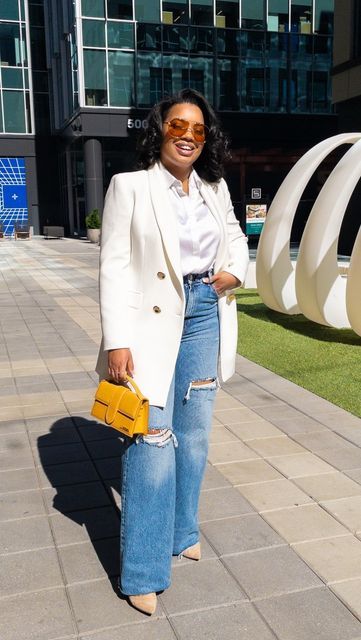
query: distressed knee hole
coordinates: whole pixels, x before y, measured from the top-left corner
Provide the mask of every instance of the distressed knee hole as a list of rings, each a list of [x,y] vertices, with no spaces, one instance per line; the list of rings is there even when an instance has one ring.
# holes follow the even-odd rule
[[[152,446],[162,447],[166,445],[169,441],[173,440],[174,446],[177,446],[178,444],[175,436],[171,430],[166,428],[162,429],[155,429],[149,428],[147,435],[141,435],[137,437],[136,443],[142,442]]]
[[[191,381],[188,387],[184,400],[189,400],[190,396],[191,390],[194,389],[198,391],[207,390],[213,390],[217,389],[219,385],[217,378],[208,378],[203,380],[197,380]]]

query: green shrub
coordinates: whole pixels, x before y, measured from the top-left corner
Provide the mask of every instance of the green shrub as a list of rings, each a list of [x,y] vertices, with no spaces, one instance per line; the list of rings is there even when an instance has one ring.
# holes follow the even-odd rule
[[[99,229],[101,226],[101,221],[98,209],[93,209],[89,215],[85,217],[85,223],[87,228],[90,229]]]

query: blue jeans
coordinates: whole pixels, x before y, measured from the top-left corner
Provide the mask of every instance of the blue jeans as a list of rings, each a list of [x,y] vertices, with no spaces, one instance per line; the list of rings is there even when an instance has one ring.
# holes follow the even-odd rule
[[[149,429],[160,429],[165,431],[159,435],[150,435],[133,440],[127,439],[122,459],[121,564],[120,587],[122,592],[128,595],[162,591],[170,586],[172,555],[177,555],[199,541],[198,510],[199,496],[207,458],[209,436],[213,407],[217,386],[217,369],[219,346],[219,329],[217,295],[211,285],[203,283],[201,278],[185,279],[184,286],[186,301],[184,327],[173,379],[165,408],[150,406]],[[206,382],[201,385],[192,385],[193,382]]]

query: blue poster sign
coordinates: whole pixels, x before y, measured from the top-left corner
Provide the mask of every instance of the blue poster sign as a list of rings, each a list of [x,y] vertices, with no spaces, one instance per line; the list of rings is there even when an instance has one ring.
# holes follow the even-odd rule
[[[4,157],[0,159],[0,221],[5,235],[13,235],[15,223],[28,226],[28,214],[26,184],[26,177],[25,162],[24,158]]]

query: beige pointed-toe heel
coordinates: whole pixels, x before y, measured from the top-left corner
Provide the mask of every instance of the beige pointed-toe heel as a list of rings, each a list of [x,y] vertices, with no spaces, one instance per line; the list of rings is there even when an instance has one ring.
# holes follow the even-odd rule
[[[201,547],[199,542],[195,544],[183,551],[181,555],[187,558],[197,561],[201,559]]]
[[[157,598],[156,593],[152,592],[152,593],[136,595],[128,595],[129,600],[133,607],[142,612],[148,615],[152,615],[155,611],[157,606]]]

